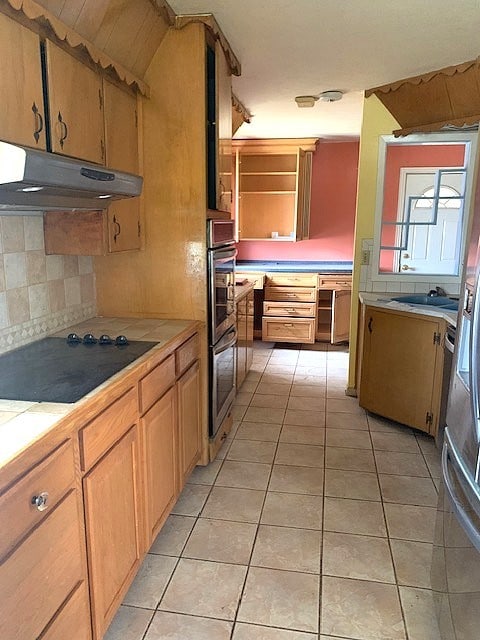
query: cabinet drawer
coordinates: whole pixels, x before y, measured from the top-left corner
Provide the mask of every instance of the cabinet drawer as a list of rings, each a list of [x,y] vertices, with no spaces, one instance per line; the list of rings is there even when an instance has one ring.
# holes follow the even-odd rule
[[[284,273],[274,274],[270,273],[267,277],[267,286],[271,285],[276,286],[312,287],[317,287],[317,274],[288,274]]]
[[[340,276],[324,276],[318,275],[318,289],[351,289],[352,285],[352,276],[347,275],[342,277]]]
[[[89,603],[88,593],[86,583],[82,582],[75,590],[56,617],[42,635],[40,640],[73,640],[91,640],[91,629]]]
[[[150,408],[175,382],[175,356],[172,354],[159,364],[140,381],[139,386],[139,391],[140,411],[142,414]]]
[[[259,273],[247,271],[248,272],[243,272],[237,269],[235,273],[237,280],[247,279],[251,282],[254,282],[254,289],[259,290],[263,290],[265,282],[265,273]]]
[[[175,353],[175,369],[177,378],[199,357],[199,339],[198,334],[196,334],[180,346]]]
[[[51,512],[53,508],[67,492],[74,482],[74,469],[73,442],[69,440],[63,444],[0,497],[0,511],[3,521],[9,525],[0,529],[0,558],[13,548],[18,541],[31,529]],[[32,499],[41,494],[47,494],[45,510],[40,510],[32,503]]]
[[[92,467],[93,465],[136,421],[137,413],[137,395],[134,389],[130,389],[120,398],[106,409],[96,418],[79,432],[82,470],[86,470]]]
[[[263,314],[266,316],[308,317],[315,318],[316,308],[315,303],[300,303],[296,302],[291,304],[284,302],[274,302],[268,301],[263,303]]]
[[[265,287],[265,301],[285,301],[308,302],[316,302],[317,294],[317,290],[314,288],[300,287],[284,287],[277,286],[273,287]]]
[[[262,324],[262,340],[266,341],[283,342],[315,343],[315,319],[306,319],[292,318],[287,321],[285,319],[275,318],[263,317]]]
[[[75,587],[82,579],[83,564],[82,557],[84,553],[80,533],[76,492],[72,491],[44,520],[15,552],[0,567],[0,638],[11,640],[28,640],[37,638]]]

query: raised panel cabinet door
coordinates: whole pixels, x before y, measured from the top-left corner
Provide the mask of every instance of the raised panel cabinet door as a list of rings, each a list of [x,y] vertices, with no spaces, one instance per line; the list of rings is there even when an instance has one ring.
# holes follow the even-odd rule
[[[247,353],[246,349],[247,343],[247,298],[245,297],[237,303],[237,342],[236,383],[236,385],[239,390],[246,376],[246,367]]]
[[[110,253],[140,249],[141,243],[140,208],[140,198],[130,198],[117,201],[109,205],[107,214],[108,218],[108,248]]]
[[[105,153],[103,107],[102,82],[101,77],[91,69],[74,58],[51,42],[46,40],[47,77],[50,117],[52,151],[101,164],[105,163]]]
[[[0,90],[2,102],[0,124],[0,139],[6,141],[40,149],[46,148],[40,43],[38,35],[0,13],[0,56],[2,67],[0,78]]]
[[[247,294],[247,298],[246,341],[246,362],[245,369],[247,375],[252,365],[253,359],[254,324],[254,292],[253,290]]]
[[[432,319],[389,312],[367,307],[365,317],[362,368],[359,395],[360,406],[372,412],[429,433],[430,429],[428,417],[433,411],[437,366],[442,366],[439,361],[442,357],[440,345],[434,342],[435,334],[440,332],[440,324]]]
[[[201,433],[200,410],[200,375],[199,364],[197,360],[177,382],[179,444],[180,490],[200,458],[201,452]]]
[[[144,460],[144,471],[146,514],[147,548],[151,545],[175,501],[177,493],[176,484],[176,442],[175,438],[176,422],[176,413],[175,390],[173,386],[163,397],[154,404],[141,420],[143,454]]]
[[[217,133],[218,137],[217,156],[217,210],[230,212],[232,208],[232,171],[233,167],[232,156],[232,105],[231,72],[223,50],[219,41],[215,43],[217,83]]]
[[[94,636],[97,640],[102,638],[136,573],[141,561],[140,521],[141,515],[139,469],[139,452],[137,427],[133,426],[109,451],[83,479],[84,497],[87,538],[87,551]]]
[[[331,336],[331,342],[334,344],[349,341],[350,322],[351,291],[345,290],[334,290],[332,297],[332,305]]]

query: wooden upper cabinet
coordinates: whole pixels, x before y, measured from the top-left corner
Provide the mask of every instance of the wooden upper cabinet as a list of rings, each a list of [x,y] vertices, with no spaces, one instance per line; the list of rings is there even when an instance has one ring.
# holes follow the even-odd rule
[[[0,75],[0,90],[2,97],[2,105],[0,123],[0,139],[10,142],[44,150],[46,145],[41,63],[40,44],[38,35],[0,13],[0,55],[2,62],[2,71]]]
[[[51,151],[101,164],[105,162],[104,122],[103,111],[102,79],[97,73],[52,43],[47,40],[45,44],[49,108],[50,112]]]
[[[232,158],[232,110],[231,73],[224,52],[218,40],[216,46],[217,74],[217,115],[218,147],[217,154],[218,160],[217,183],[217,210],[230,212],[232,207],[232,171],[233,167]]]

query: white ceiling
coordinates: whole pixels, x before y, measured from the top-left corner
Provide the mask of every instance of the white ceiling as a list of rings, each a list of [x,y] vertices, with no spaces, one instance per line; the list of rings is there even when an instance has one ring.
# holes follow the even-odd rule
[[[233,90],[254,116],[251,123],[242,125],[235,137],[246,138],[313,137],[346,139],[359,136],[362,116],[363,90],[476,58],[480,53],[480,0],[167,0],[177,14],[213,13],[242,65],[242,76],[233,78]],[[342,101],[331,103],[317,102],[312,109],[299,109],[294,101],[296,95],[316,95],[331,88],[345,91]]]

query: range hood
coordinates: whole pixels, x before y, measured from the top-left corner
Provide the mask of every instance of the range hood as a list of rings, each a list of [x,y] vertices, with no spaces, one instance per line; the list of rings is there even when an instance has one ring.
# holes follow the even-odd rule
[[[0,142],[0,212],[8,210],[25,211],[72,210],[92,210],[105,209],[114,200],[138,196],[141,192],[143,181],[142,177],[49,152],[35,150],[12,144]]]

